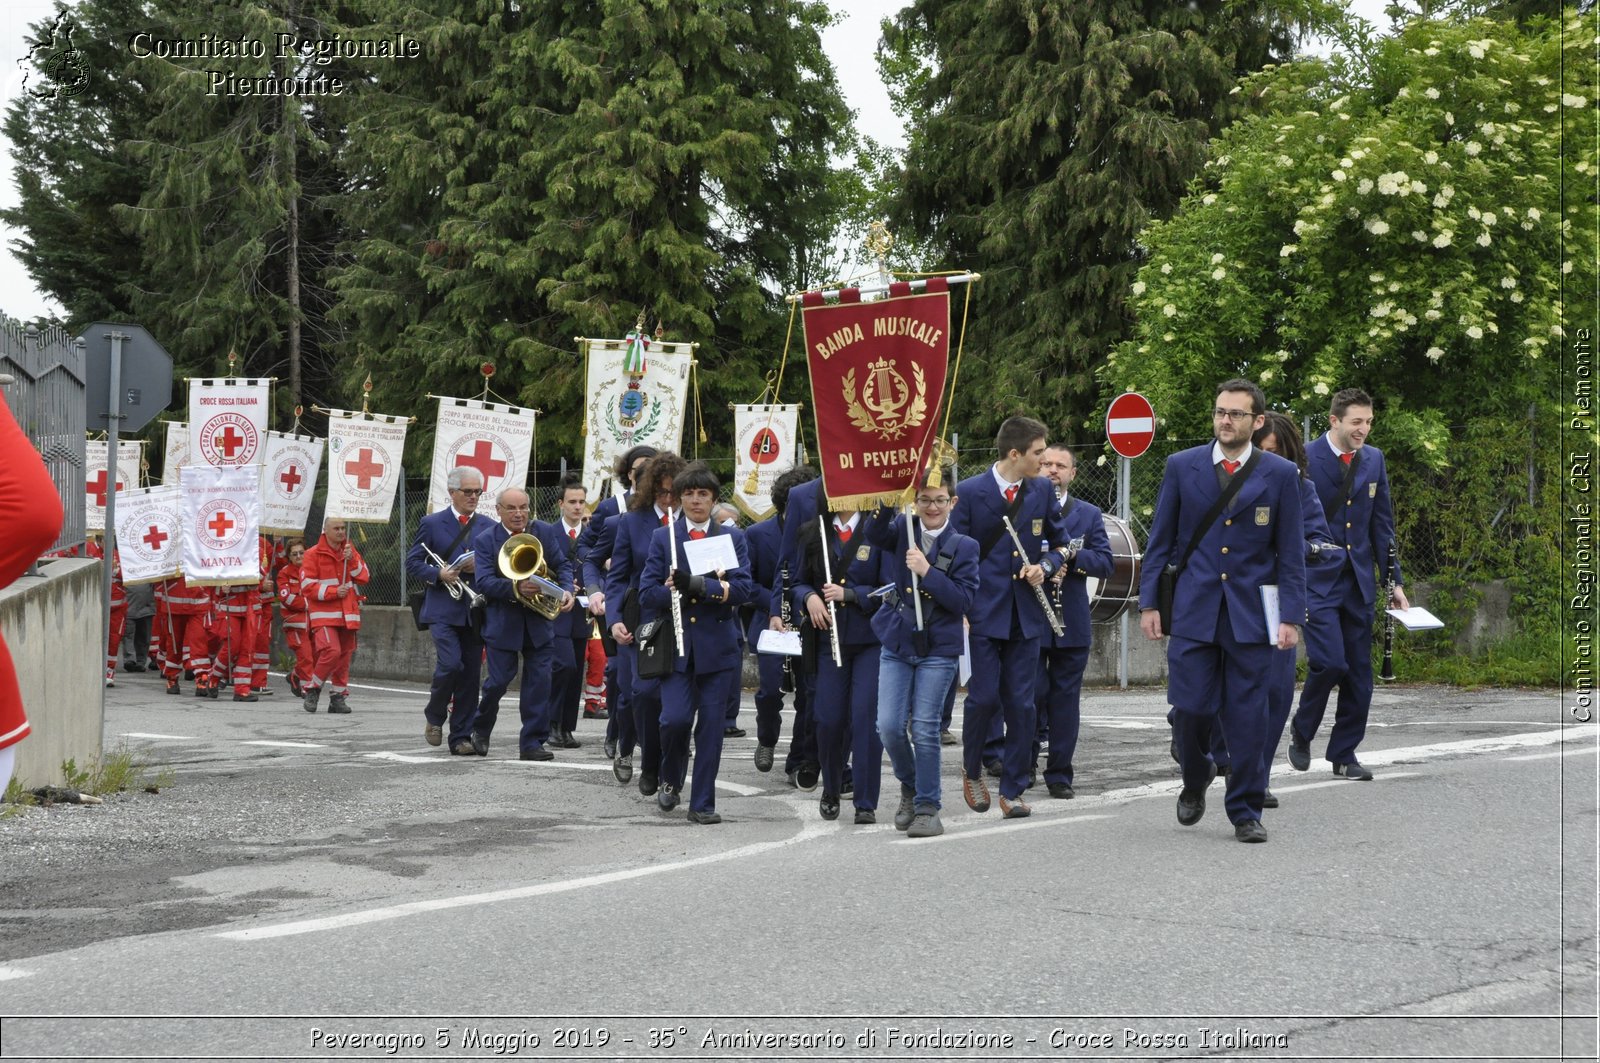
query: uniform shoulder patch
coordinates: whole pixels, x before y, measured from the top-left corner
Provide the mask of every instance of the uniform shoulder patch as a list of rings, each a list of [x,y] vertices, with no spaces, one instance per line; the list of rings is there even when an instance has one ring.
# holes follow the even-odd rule
[[[870,545],[866,544],[862,544],[857,550],[856,557],[858,561],[866,561],[870,559],[871,549]]]

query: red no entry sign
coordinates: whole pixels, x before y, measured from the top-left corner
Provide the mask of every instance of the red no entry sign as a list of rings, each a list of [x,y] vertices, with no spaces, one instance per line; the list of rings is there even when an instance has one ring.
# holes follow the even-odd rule
[[[1130,392],[1120,395],[1112,401],[1107,413],[1107,429],[1109,442],[1114,451],[1124,458],[1135,458],[1144,454],[1153,441],[1155,429],[1155,418],[1152,406],[1141,394]]]

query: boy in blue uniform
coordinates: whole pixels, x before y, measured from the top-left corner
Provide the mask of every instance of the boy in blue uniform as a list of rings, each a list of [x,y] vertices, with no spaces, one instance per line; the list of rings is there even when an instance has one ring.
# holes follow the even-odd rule
[[[784,630],[783,609],[772,612],[772,602],[792,593],[793,575],[782,562],[780,552],[789,495],[793,487],[817,478],[817,470],[801,465],[778,476],[770,493],[776,514],[744,531],[754,587],[746,643],[757,659],[759,683],[755,699],[757,742],[755,765],[759,772],[769,772],[773,765],[776,745],[781,733],[781,715],[786,687],[794,693],[797,720],[791,734],[799,734],[801,716],[809,713],[805,684],[797,681],[794,673],[799,663],[783,656],[755,652],[763,629]],[[791,612],[789,628],[793,628],[800,614]]]
[[[659,789],[656,802],[663,811],[671,811],[678,802],[687,774],[691,725],[694,733],[695,760],[688,820],[705,826],[722,822],[715,808],[715,783],[719,769],[729,685],[738,681],[742,657],[736,609],[750,598],[751,584],[743,533],[711,520],[719,483],[704,463],[694,462],[673,478],[673,489],[683,507],[674,529],[658,528],[653,532],[640,584],[640,598],[646,622],[657,617],[668,622],[673,591],[678,593],[683,626],[681,653],[674,656],[673,671],[661,680]],[[693,573],[687,544],[712,537],[730,537],[735,565],[699,573]]]
[[[979,588],[978,543],[953,529],[949,518],[957,498],[950,493],[951,472],[945,469],[940,487],[931,487],[924,476],[914,498],[914,516],[909,521],[888,508],[880,509],[867,527],[867,540],[883,550],[881,575],[891,588],[873,618],[873,627],[881,642],[877,730],[902,791],[894,820],[895,827],[916,838],[942,835],[940,771],[940,718],[945,696],[956,680],[963,641],[963,625]]]

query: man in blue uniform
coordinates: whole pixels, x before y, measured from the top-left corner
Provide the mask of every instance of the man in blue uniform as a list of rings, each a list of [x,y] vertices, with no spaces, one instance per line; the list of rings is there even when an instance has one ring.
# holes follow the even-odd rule
[[[1177,800],[1177,820],[1186,827],[1198,823],[1205,811],[1205,792],[1217,770],[1209,754],[1211,727],[1220,726],[1233,762],[1224,801],[1238,841],[1267,841],[1261,819],[1267,772],[1261,755],[1266,739],[1273,647],[1293,648],[1306,611],[1303,521],[1298,469],[1290,462],[1252,447],[1251,434],[1264,422],[1265,402],[1261,390],[1248,380],[1232,379],[1218,385],[1213,413],[1214,443],[1180,451],[1168,457],[1143,560],[1140,591],[1141,630],[1152,640],[1168,637],[1169,700],[1184,786]],[[1165,629],[1160,609],[1160,575],[1170,562],[1176,570],[1170,601],[1170,630]],[[1277,612],[1268,614],[1268,587],[1276,587]],[[1217,505],[1231,488],[1234,494],[1222,508]]]
[[[1309,671],[1291,727],[1289,758],[1295,770],[1309,770],[1310,742],[1320,727],[1333,686],[1339,687],[1334,723],[1325,754],[1335,774],[1367,782],[1373,774],[1357,760],[1356,751],[1365,734],[1373,687],[1371,645],[1375,601],[1380,601],[1379,584],[1387,582],[1390,548],[1394,540],[1394,522],[1384,456],[1366,441],[1373,425],[1373,401],[1363,390],[1351,388],[1336,392],[1332,399],[1327,433],[1307,447],[1308,472],[1324,511],[1333,540],[1344,547],[1342,564],[1314,567],[1309,583],[1310,613],[1305,634]],[[1392,605],[1408,608],[1396,560]]]
[[[1048,794],[1057,799],[1073,799],[1073,758],[1080,730],[1081,687],[1092,640],[1092,627],[1087,588],[1088,578],[1109,579],[1115,567],[1101,509],[1070,494],[1070,486],[1076,475],[1075,457],[1065,445],[1047,446],[1040,467],[1052,484],[1066,527],[1065,562],[1047,586],[1064,631],[1060,636],[1048,631],[1042,638],[1035,695],[1040,739],[1048,738],[1049,750],[1044,773]],[[1032,762],[1037,763],[1041,743],[1035,741]]]
[[[1037,591],[1061,568],[1069,534],[1051,482],[1038,475],[1047,441],[1046,426],[1031,417],[1013,416],[1002,424],[995,439],[999,460],[990,468],[959,483],[955,492],[961,501],[949,521],[954,531],[978,541],[980,588],[969,615],[972,672],[963,724],[964,798],[976,812],[988,811],[990,797],[984,778],[983,750],[994,716],[1004,713],[1005,734],[1002,772],[999,783],[1001,812],[1008,818],[1025,817],[1032,811],[1021,797],[1028,784],[1037,726],[1034,692],[1038,672],[1040,640],[1051,631]],[[1021,542],[1020,551],[1006,525],[1007,520]]]
[[[794,487],[817,477],[815,469],[803,465],[782,473],[775,481],[770,495],[776,513],[744,531],[754,585],[746,641],[751,652],[756,654],[759,682],[755,698],[757,743],[754,763],[758,771],[769,772],[773,765],[775,748],[781,733],[781,716],[785,692],[794,691],[797,718],[805,695],[805,684],[796,682],[794,670],[798,662],[780,655],[755,653],[761,631],[769,629],[784,630],[783,609],[772,613],[772,601],[792,592],[793,577],[781,563],[780,552],[789,496]],[[798,614],[791,613],[789,626],[792,630]]]
[[[563,588],[559,607],[564,611],[573,608],[573,565],[567,555],[565,537],[551,524],[530,519],[529,495],[516,487],[500,491],[496,508],[501,521],[478,533],[474,546],[478,589],[486,598],[483,638],[487,648],[489,675],[485,683],[471,739],[479,754],[484,756],[499,712],[499,702],[515,675],[521,657],[519,759],[537,761],[554,759],[547,745],[549,738],[554,639],[554,623],[526,604],[538,594],[539,587],[528,578],[515,582],[499,573],[498,555],[502,546],[513,535],[529,532],[539,539],[551,581]]]
[[[436,647],[436,666],[425,711],[425,741],[436,746],[442,743],[447,713],[450,721],[449,748],[453,755],[475,755],[471,733],[478,705],[483,642],[471,623],[472,576],[476,566],[473,546],[476,535],[493,523],[476,512],[484,484],[480,471],[470,466],[460,466],[450,471],[446,483],[452,506],[422,518],[406,561],[408,577],[427,585],[419,621],[427,625]],[[455,586],[460,597],[453,597],[448,588]],[[446,564],[436,565],[428,551]]]
[[[589,613],[575,607],[558,615],[555,621],[555,640],[550,745],[555,748],[577,749],[583,744],[573,736],[580,710],[590,628]],[[554,525],[563,544],[563,552],[572,564],[575,576],[583,567],[578,545],[582,534],[587,492],[580,475],[570,472],[562,481],[557,520]]]

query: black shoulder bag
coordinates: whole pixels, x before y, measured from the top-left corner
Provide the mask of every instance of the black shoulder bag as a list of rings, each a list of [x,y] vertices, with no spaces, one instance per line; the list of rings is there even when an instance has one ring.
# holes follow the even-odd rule
[[[1237,473],[1233,475],[1221,494],[1200,521],[1181,558],[1176,562],[1169,562],[1158,576],[1157,601],[1163,635],[1170,635],[1173,603],[1177,579],[1201,540],[1214,522],[1236,495],[1258,463],[1262,450],[1254,448],[1251,456]]]
[[[661,616],[639,625],[634,633],[638,648],[637,674],[644,679],[660,679],[672,673],[677,653],[676,642],[670,616]]]

